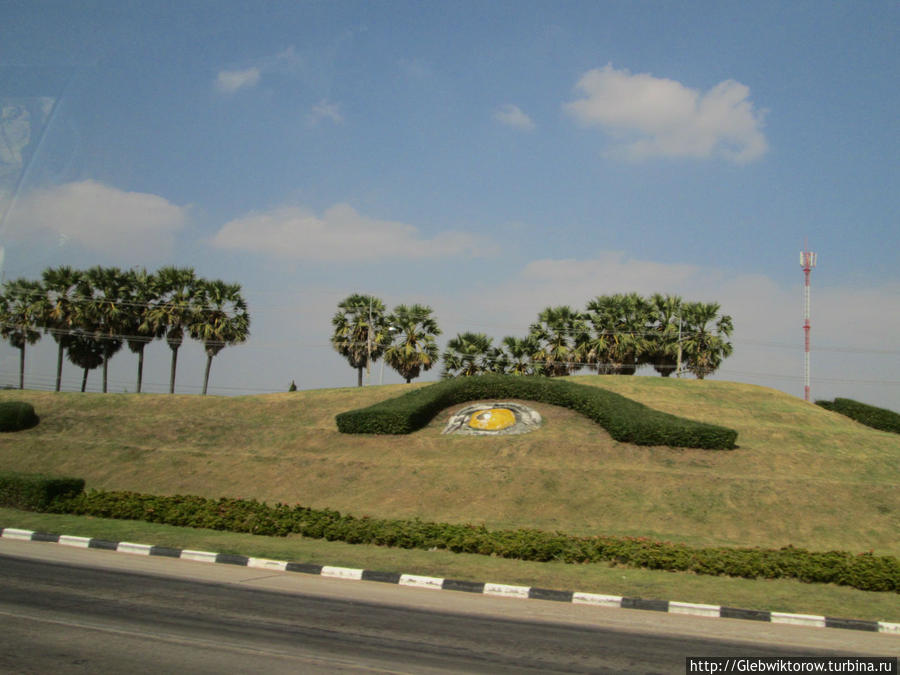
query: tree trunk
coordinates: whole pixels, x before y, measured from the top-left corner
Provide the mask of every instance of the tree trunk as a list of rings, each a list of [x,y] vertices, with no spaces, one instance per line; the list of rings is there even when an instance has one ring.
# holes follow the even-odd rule
[[[86,384],[88,376],[89,369],[86,367],[84,369],[82,383],[81,387],[81,391],[83,394],[86,390]]]
[[[25,343],[20,347],[20,368],[19,389],[22,390],[24,389],[24,378],[25,356]]]
[[[142,376],[144,356],[144,349],[146,345],[142,343],[139,350],[138,355],[139,359],[138,363],[137,380],[137,384],[136,389],[137,393],[141,393],[142,385]]]
[[[170,372],[170,386],[169,393],[174,394],[176,371],[177,361],[178,347],[173,347],[169,346],[172,350],[172,356]]]
[[[409,378],[406,378],[406,382],[407,384],[411,383],[411,378],[407,377]]]
[[[208,356],[205,370],[204,381],[202,392],[202,395],[206,395],[207,393],[209,375],[213,356],[209,353]]]
[[[358,370],[358,387],[362,387],[363,385],[363,367],[359,365]]]
[[[103,373],[102,392],[107,394],[108,376],[108,357],[104,353],[103,362]]]
[[[59,392],[61,388],[61,380],[63,360],[63,345],[61,340],[58,344],[58,354],[57,371],[55,387],[55,391]]]

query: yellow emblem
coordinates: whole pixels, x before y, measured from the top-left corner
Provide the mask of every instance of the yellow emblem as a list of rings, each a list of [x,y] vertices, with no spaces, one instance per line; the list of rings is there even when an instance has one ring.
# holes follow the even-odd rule
[[[503,408],[493,408],[486,410],[481,410],[476,412],[471,415],[468,422],[468,426],[474,429],[482,430],[495,431],[507,428],[514,425],[516,422],[515,414],[510,410]]]

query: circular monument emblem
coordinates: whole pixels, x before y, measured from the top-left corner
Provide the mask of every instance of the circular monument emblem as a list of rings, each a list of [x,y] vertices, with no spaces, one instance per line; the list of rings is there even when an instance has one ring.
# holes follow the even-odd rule
[[[470,405],[453,414],[442,433],[446,434],[481,435],[503,435],[527,433],[536,429],[540,426],[542,419],[538,412],[526,406],[517,403],[505,402]]]

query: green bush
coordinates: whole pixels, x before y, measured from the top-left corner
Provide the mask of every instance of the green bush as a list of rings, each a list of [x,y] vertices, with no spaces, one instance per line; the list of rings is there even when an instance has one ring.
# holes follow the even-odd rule
[[[49,508],[55,500],[67,500],[75,497],[84,492],[85,480],[78,478],[54,477],[38,474],[27,474],[2,472],[0,476],[0,506],[15,508],[24,510],[41,511]]]
[[[576,410],[602,426],[618,441],[637,444],[716,449],[733,449],[738,433],[730,429],[689,420],[651,409],[637,402],[601,388],[543,377],[484,375],[482,376],[451,378],[365,408],[340,413],[336,417],[338,429],[344,433],[409,434],[424,427],[441,411],[450,406],[472,400],[515,398],[551,404]]]
[[[900,562],[896,557],[842,552],[812,552],[791,547],[774,550],[751,548],[692,548],[685,545],[630,537],[582,537],[530,529],[510,530],[489,530],[483,526],[425,522],[418,520],[393,520],[352,517],[335,511],[277,504],[273,507],[259,501],[223,498],[216,500],[193,496],[162,497],[128,492],[89,492],[66,501],[56,501],[48,507],[48,511],[267,535],[299,534],[311,538],[412,549],[438,549],[532,561],[562,561],[568,563],[609,563],[653,569],[750,578],[792,578],[811,583],[833,583],[870,591],[900,592]]]
[[[826,409],[842,414],[863,424],[876,429],[900,434],[900,414],[890,410],[869,405],[845,398],[835,398],[833,402],[825,401],[816,401],[816,404]]]
[[[38,424],[39,420],[32,405],[26,402],[18,401],[5,401],[0,403],[0,431],[5,432],[9,432],[22,430],[34,427]]]

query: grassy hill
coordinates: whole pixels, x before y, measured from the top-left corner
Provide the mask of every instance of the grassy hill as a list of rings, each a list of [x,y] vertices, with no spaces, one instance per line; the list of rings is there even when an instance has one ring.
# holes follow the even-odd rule
[[[900,555],[897,526],[900,515],[900,437],[864,427],[842,416],[770,389],[732,383],[639,377],[591,376],[572,378],[578,382],[609,389],[663,411],[737,429],[739,448],[731,452],[634,446],[613,441],[603,429],[573,411],[531,403],[544,416],[544,427],[531,434],[509,437],[444,437],[439,434],[451,411],[446,411],[424,429],[406,437],[340,435],[333,419],[338,412],[369,405],[407,390],[411,385],[311,391],[236,398],[154,395],[0,392],[0,400],[25,400],[33,404],[42,420],[34,429],[0,436],[0,469],[57,473],[84,477],[89,487],[167,494],[188,493],[212,497],[231,496],[338,509],[357,515],[480,523],[493,527],[533,527],[579,534],[633,535],[700,545],[795,546]]]

